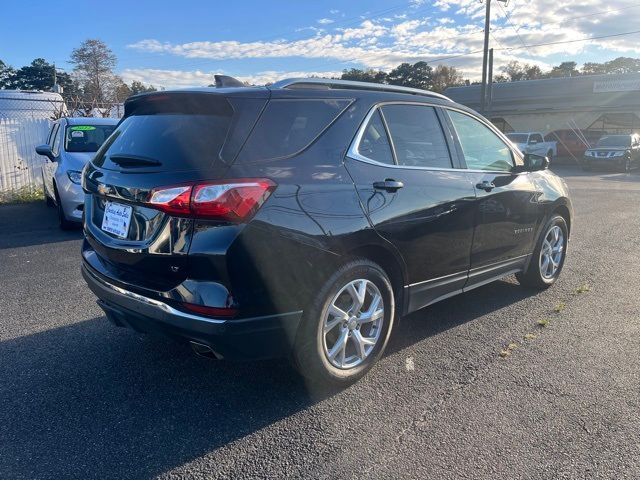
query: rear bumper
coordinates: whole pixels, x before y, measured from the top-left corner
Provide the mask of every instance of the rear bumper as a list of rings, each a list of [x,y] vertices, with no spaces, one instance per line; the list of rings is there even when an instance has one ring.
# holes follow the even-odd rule
[[[85,262],[82,263],[82,273],[89,287],[98,298],[98,304],[105,312],[108,319],[117,326],[125,326],[141,332],[163,334],[206,345],[225,359],[253,359],[277,357],[287,355],[293,346],[298,326],[302,315],[301,311],[249,318],[231,319],[216,319],[188,313],[177,310],[167,303],[127,290],[108,281]]]

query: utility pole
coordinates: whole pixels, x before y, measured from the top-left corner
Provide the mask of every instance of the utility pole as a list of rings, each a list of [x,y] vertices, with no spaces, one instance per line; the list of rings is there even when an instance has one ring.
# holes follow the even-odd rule
[[[488,83],[487,100],[487,113],[485,116],[491,121],[492,109],[492,99],[493,77],[493,53],[494,51],[492,47],[490,50],[489,48],[488,71],[488,78],[487,85]]]
[[[491,0],[485,0],[486,4],[484,36],[483,59],[481,91],[480,107],[481,113],[484,114],[486,106],[487,82],[487,69],[489,50],[490,19],[490,14]],[[506,6],[509,0],[495,0],[503,2]]]
[[[482,71],[481,90],[480,109],[480,113],[484,114],[486,103],[487,70],[489,44],[490,22],[490,14],[491,0],[485,0],[486,4],[485,18],[484,35],[483,60]]]

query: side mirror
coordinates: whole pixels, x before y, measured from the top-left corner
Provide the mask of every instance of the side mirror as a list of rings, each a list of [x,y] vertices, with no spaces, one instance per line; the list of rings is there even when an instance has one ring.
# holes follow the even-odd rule
[[[524,171],[540,171],[548,169],[550,163],[548,157],[528,153],[524,155]]]
[[[37,154],[48,157],[50,161],[54,161],[55,159],[51,148],[48,144],[44,144],[36,147],[35,150]]]

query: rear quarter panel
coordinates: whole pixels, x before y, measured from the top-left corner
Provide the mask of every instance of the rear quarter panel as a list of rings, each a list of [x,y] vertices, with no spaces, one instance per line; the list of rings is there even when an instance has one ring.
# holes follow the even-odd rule
[[[343,164],[347,149],[361,121],[369,107],[369,103],[355,101],[332,125],[303,152],[288,158],[259,160],[260,152],[243,150],[227,174],[228,178],[254,177],[269,178],[277,184],[277,188],[252,220],[235,239],[227,252],[226,259],[231,288],[239,304],[249,303],[261,311],[283,312],[303,309],[325,281],[348,257],[350,251],[364,245],[385,243],[372,228],[364,213],[352,180]],[[195,239],[189,257],[195,262],[199,254],[193,249]],[[215,256],[203,255],[201,261],[215,261]]]

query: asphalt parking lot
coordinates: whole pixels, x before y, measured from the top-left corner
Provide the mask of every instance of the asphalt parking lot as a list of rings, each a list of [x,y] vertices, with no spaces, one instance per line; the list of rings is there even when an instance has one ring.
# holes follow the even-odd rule
[[[511,278],[451,299],[404,318],[394,332],[387,354],[363,381],[342,392],[314,392],[282,361],[251,363],[216,362],[195,356],[187,346],[117,328],[107,322],[78,271],[81,232],[61,232],[55,227],[55,212],[40,204],[0,206],[0,478],[442,478],[640,478],[640,174],[588,173],[567,166],[557,171],[566,178],[573,195],[575,216],[568,258],[560,281],[543,294],[524,290]],[[517,345],[506,358],[499,355],[511,342]]]

